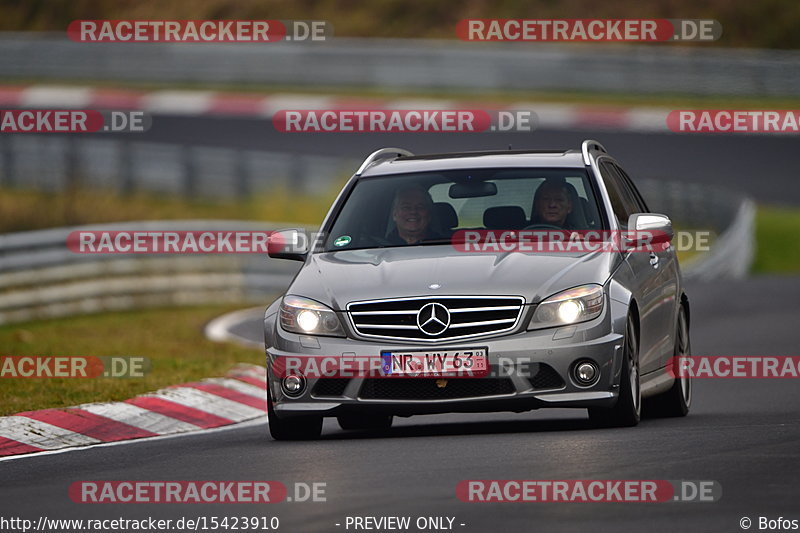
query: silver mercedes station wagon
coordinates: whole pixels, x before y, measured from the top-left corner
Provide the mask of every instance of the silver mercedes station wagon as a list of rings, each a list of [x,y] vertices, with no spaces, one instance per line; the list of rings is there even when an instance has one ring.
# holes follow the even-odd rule
[[[270,257],[303,261],[287,292],[266,310],[264,321],[269,429],[277,440],[319,438],[324,417],[336,417],[342,429],[380,430],[390,427],[394,416],[457,412],[518,412],[549,407],[587,409],[590,420],[599,426],[635,426],[644,412],[648,416],[685,416],[691,403],[691,382],[675,369],[689,351],[689,307],[673,245],[671,220],[651,211],[628,175],[598,141],[586,140],[580,150],[467,152],[416,156],[403,149],[387,148],[372,153],[345,185],[313,239],[298,230],[282,230],[270,236]]]

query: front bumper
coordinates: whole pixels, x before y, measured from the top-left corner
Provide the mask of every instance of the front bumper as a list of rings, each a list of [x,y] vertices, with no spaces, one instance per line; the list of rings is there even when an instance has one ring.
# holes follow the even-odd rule
[[[502,336],[431,345],[370,341],[348,338],[306,337],[286,332],[276,326],[274,315],[265,318],[265,327],[270,332],[267,353],[268,382],[275,412],[282,417],[309,415],[328,416],[357,413],[379,413],[403,416],[455,412],[524,411],[541,408],[568,408],[611,407],[617,401],[626,310],[619,303],[611,300],[601,316],[589,322],[566,327],[534,331],[520,331]],[[438,386],[435,378],[376,378],[350,374],[346,377],[306,377],[306,385],[302,393],[294,397],[287,396],[281,387],[279,377],[272,371],[283,357],[324,358],[344,361],[351,360],[380,359],[380,351],[465,349],[486,346],[491,374],[481,378],[449,378],[443,388]],[[599,380],[589,387],[580,386],[571,378],[574,365],[581,360],[592,360],[600,370]]]

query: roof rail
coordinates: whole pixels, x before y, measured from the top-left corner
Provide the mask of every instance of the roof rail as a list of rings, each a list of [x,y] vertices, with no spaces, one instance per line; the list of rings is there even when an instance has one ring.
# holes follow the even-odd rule
[[[595,151],[600,152],[606,154],[608,153],[604,146],[595,140],[586,140],[582,143],[582,147],[581,147],[583,159],[585,165],[590,165],[590,151]]]
[[[382,148],[370,154],[364,161],[355,173],[356,176],[360,176],[367,168],[378,160],[393,156],[413,156],[414,154],[407,150],[400,148]]]

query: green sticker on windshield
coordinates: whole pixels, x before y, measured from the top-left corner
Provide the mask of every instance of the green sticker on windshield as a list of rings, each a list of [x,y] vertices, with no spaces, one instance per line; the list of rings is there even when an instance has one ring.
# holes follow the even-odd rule
[[[335,240],[333,244],[338,247],[345,246],[351,242],[351,237],[346,235],[339,237]]]

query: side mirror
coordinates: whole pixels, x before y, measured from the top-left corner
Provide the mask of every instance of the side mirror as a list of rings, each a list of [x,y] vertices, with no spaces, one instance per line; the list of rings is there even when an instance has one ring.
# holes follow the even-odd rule
[[[300,229],[285,229],[272,232],[269,237],[267,243],[268,256],[271,258],[301,261],[305,261],[309,248],[308,236],[304,230]]]
[[[631,242],[635,245],[645,245],[667,243],[671,241],[674,235],[671,221],[667,215],[651,213],[637,213],[630,216],[628,222],[628,231],[631,237]]]

